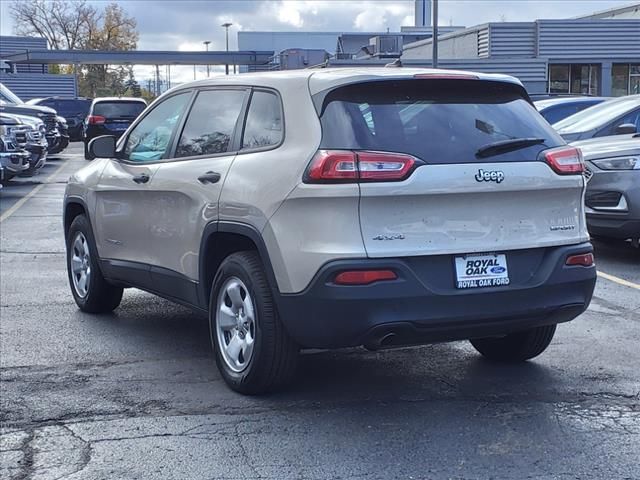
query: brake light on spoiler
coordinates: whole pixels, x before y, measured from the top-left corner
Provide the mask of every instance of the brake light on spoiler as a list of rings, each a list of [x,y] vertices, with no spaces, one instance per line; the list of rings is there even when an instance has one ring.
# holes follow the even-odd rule
[[[414,169],[423,163],[411,155],[398,153],[365,151],[333,150],[319,150],[313,158],[308,167],[304,177],[305,183],[345,183],[401,181],[409,177]]]
[[[418,79],[434,79],[436,80],[441,79],[450,79],[473,80],[479,80],[478,76],[470,74],[443,73],[425,73],[421,74],[417,74],[412,77]]]

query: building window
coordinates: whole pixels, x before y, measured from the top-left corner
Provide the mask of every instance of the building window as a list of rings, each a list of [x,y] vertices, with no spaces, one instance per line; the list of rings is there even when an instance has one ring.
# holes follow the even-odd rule
[[[612,68],[612,96],[622,96],[630,94],[640,94],[640,64],[614,64]]]
[[[549,93],[572,94],[579,94],[598,95],[600,91],[601,75],[601,70],[600,65],[590,64],[558,64],[549,66]]]

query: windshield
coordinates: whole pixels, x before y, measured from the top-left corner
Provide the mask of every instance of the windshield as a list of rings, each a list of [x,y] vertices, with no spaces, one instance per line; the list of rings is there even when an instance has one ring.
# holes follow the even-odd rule
[[[1,83],[0,85],[0,97],[3,101],[7,103],[18,104],[23,104],[22,100]]]
[[[598,128],[623,115],[634,108],[640,107],[640,94],[631,96],[613,99],[585,109],[554,124],[553,127],[559,132],[564,134],[573,133],[586,132]]]
[[[499,142],[518,140],[520,148],[499,149],[492,153],[492,161],[534,161],[541,150],[565,143],[514,86],[493,82],[481,82],[474,80],[398,80],[391,81],[362,83],[339,88],[329,93],[324,101],[321,117],[323,135],[321,149],[358,149],[407,153],[419,158],[428,163],[468,163],[480,161],[475,155],[481,148]],[[522,144],[521,139],[540,139]]]

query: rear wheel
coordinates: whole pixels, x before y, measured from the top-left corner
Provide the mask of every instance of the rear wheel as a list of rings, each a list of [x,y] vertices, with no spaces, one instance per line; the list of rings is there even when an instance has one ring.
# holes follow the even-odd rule
[[[121,301],[123,293],[123,288],[111,285],[104,278],[100,269],[95,243],[90,224],[85,215],[78,215],[73,221],[67,234],[67,262],[69,282],[73,296],[78,306],[82,311],[90,313],[108,313],[117,308]]]
[[[276,390],[288,384],[294,377],[297,363],[298,347],[289,337],[277,313],[261,260],[256,252],[246,251],[232,254],[224,260],[218,270],[211,289],[209,309],[210,334],[217,365],[224,380],[233,390],[245,394],[258,394]]]
[[[556,325],[548,325],[510,334],[503,337],[495,338],[472,339],[471,343],[477,351],[487,358],[495,361],[506,362],[520,362],[528,360],[541,354],[548,347],[552,340],[556,329]]]

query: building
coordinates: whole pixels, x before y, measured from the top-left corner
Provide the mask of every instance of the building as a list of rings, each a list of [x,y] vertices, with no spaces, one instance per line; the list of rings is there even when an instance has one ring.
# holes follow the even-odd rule
[[[239,31],[237,35],[238,50],[271,50],[275,52],[272,64],[268,66],[261,66],[241,67],[241,72],[279,68],[281,56],[287,52],[294,50],[298,52],[307,51],[324,51],[329,58],[343,59],[372,58],[398,58],[405,44],[412,43],[432,37],[432,27],[402,27],[400,32],[306,32],[302,31],[286,32]],[[440,31],[446,33],[464,29],[460,26],[440,27]]]
[[[48,73],[48,65],[43,63],[28,63],[14,64],[10,67],[3,61],[3,70],[0,74],[0,82],[25,101],[30,99],[51,96],[60,96],[73,97],[77,95],[77,87],[75,75],[61,75]],[[35,37],[0,36],[0,59],[16,54],[47,49],[47,42],[45,38]]]
[[[438,41],[439,65],[450,68],[475,69],[482,65],[482,71],[492,71],[510,74],[520,78],[531,93],[566,93],[617,96],[640,92],[640,3],[632,6],[610,10],[579,18],[562,20],[538,20],[531,22],[503,22],[489,23],[441,35]],[[432,38],[405,45],[400,59],[405,63],[430,65],[432,57]]]

